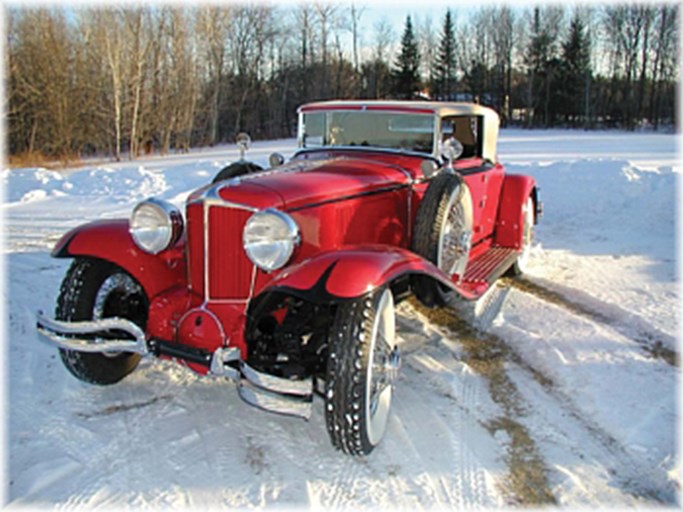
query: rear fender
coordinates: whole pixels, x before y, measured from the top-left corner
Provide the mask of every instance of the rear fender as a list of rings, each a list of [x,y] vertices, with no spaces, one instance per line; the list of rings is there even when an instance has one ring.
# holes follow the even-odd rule
[[[523,205],[530,195],[533,199],[535,204],[537,204],[537,197],[535,180],[531,176],[517,175],[506,175],[503,182],[497,220],[495,238],[495,244],[504,247],[508,247],[520,249],[522,245]]]
[[[469,299],[471,294],[468,290],[459,288],[448,276],[430,262],[409,250],[386,246],[358,246],[337,251],[321,253],[286,270],[267,286],[260,295],[272,292],[277,292],[297,297],[318,304],[336,303],[362,296],[404,275],[428,275]]]
[[[184,236],[174,247],[157,255],[147,253],[138,248],[130,235],[128,220],[118,219],[116,220],[98,221],[77,227],[64,235],[53,249],[52,256],[56,258],[89,257],[105,260],[115,264],[127,271],[141,284],[150,300],[161,292],[186,281],[186,268],[184,254]]]

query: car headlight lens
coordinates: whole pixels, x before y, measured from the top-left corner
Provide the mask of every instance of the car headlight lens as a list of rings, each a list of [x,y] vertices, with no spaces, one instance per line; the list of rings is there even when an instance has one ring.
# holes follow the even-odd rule
[[[298,227],[294,220],[288,215],[275,209],[268,209],[256,213],[250,217],[245,226],[243,234],[243,240],[245,251],[252,262],[260,268],[266,271],[273,271],[282,267],[288,262],[300,240]]]
[[[138,204],[134,209],[131,216],[129,226],[130,233],[137,246],[144,251],[153,254],[157,254],[173,246],[179,239],[183,231],[183,220],[181,212],[174,206],[166,201],[150,198]]]

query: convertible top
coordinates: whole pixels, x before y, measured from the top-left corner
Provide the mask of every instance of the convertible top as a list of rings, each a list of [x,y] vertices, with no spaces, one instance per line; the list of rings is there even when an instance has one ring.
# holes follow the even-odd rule
[[[337,100],[331,101],[309,103],[301,106],[298,110],[298,114],[320,111],[331,111],[338,110],[390,112],[412,114],[433,114],[441,118],[456,116],[482,116],[484,129],[483,135],[482,152],[483,158],[493,162],[497,161],[496,152],[498,131],[500,122],[498,114],[492,109],[475,103],[459,102],[400,101],[364,100]]]

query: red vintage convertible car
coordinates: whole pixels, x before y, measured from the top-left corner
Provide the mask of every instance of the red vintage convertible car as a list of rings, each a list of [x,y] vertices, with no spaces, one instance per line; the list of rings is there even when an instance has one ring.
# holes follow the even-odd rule
[[[37,323],[40,337],[58,347],[67,369],[80,380],[100,385],[116,383],[135,369],[142,355],[174,359],[200,373],[235,380],[239,394],[248,403],[267,410],[309,418],[314,394],[322,395],[327,428],[334,446],[350,454],[367,455],[380,441],[386,429],[400,357],[396,336],[394,304],[412,293],[427,306],[444,305],[455,299],[476,300],[504,273],[522,273],[527,265],[533,229],[541,210],[535,180],[523,175],[507,175],[495,156],[499,119],[492,109],[465,103],[341,101],[306,104],[299,109],[299,150],[287,164],[280,154],[271,155],[271,170],[240,160],[222,171],[215,180],[190,195],[184,213],[165,201],[150,198],[136,206],[129,219],[98,221],[71,230],[55,245],[53,257],[74,259],[61,287],[54,320],[39,312]]]

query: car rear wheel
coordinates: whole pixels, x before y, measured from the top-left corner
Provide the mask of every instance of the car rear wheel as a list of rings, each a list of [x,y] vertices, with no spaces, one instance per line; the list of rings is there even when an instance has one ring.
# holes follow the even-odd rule
[[[325,399],[326,424],[333,446],[353,455],[367,455],[379,444],[386,430],[392,401],[393,387],[400,365],[400,357],[395,338],[395,318],[393,297],[389,288],[383,288],[370,295],[341,304],[336,313],[331,332],[331,341],[326,374]]]
[[[515,262],[510,268],[509,274],[513,276],[519,276],[527,272],[531,249],[532,244],[534,237],[535,205],[532,197],[529,196],[523,206],[522,246]]]
[[[460,278],[464,276],[471,246],[473,214],[472,200],[468,187],[460,177],[454,174],[443,172],[431,181],[418,208],[413,235],[412,250],[433,263],[446,274],[454,278]],[[428,277],[416,276],[413,282],[413,290],[419,300],[427,306],[446,306],[453,298],[455,294],[443,285]]]
[[[148,312],[148,299],[140,284],[124,270],[117,266],[102,260],[80,258],[74,260],[63,281],[57,303],[55,315],[57,320],[72,321],[85,321],[113,317],[124,318],[132,321],[144,330]],[[118,382],[136,368],[141,356],[137,354],[124,352],[108,353],[88,353],[64,349],[60,349],[61,358],[68,371],[79,379],[92,384],[107,385]]]

